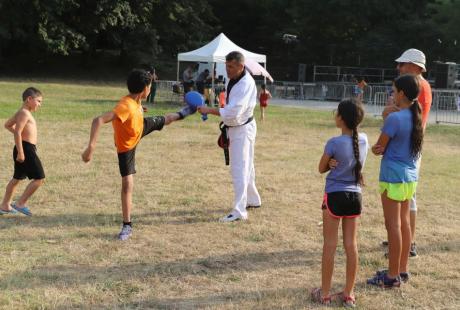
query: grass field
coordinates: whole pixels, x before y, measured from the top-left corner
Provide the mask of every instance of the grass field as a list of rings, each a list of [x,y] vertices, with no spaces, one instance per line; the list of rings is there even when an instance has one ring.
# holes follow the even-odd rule
[[[218,121],[215,117],[204,122],[196,115],[166,127],[142,140],[138,148],[133,213],[134,235],[128,242],[118,242],[115,238],[120,229],[121,211],[119,193],[121,184],[110,123],[103,128],[92,162],[85,165],[79,157],[87,142],[92,118],[102,112],[109,110],[126,91],[123,85],[118,86],[4,81],[0,83],[0,120],[2,124],[20,106],[20,95],[27,86],[34,85],[44,92],[44,104],[36,114],[39,132],[38,150],[47,174],[46,183],[30,201],[33,217],[3,215],[0,219],[0,309],[306,309],[317,308],[309,301],[309,291],[320,284],[320,268],[322,235],[320,207],[325,178],[317,172],[317,165],[327,139],[340,133],[334,126],[331,113],[291,108],[269,107],[266,123],[259,123],[256,150],[256,179],[264,206],[250,213],[248,222],[221,224],[216,220],[231,209],[232,193],[231,178],[221,150],[217,147]],[[357,303],[361,309],[458,309],[460,305],[460,205],[460,126],[429,126],[425,140],[421,178],[418,195],[419,213],[417,236],[419,258],[410,260],[411,281],[400,289],[386,291],[366,286],[365,279],[387,263],[380,244],[386,237],[380,200],[377,188],[379,158],[369,154],[364,173],[367,185],[363,191],[364,210],[359,229],[360,268],[356,286]],[[0,188],[2,192],[12,174],[13,136],[3,128],[0,132]],[[339,244],[334,279],[334,291],[340,290],[344,280],[345,263],[343,249]],[[372,144],[376,141],[382,120],[367,118],[362,127]],[[150,108],[148,114],[160,114],[176,110],[179,106],[165,103]]]

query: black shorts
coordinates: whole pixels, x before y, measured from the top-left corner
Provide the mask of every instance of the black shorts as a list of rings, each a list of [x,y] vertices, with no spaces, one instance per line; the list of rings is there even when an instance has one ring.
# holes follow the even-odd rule
[[[361,193],[357,192],[338,192],[326,193],[323,200],[322,209],[326,209],[331,216],[337,218],[350,218],[357,217],[361,214],[362,204],[362,197]]]
[[[13,150],[14,172],[13,178],[18,180],[22,180],[26,178],[36,180],[45,178],[44,170],[41,162],[36,152],[36,146],[26,141],[22,141],[22,144],[25,157],[25,161],[21,163],[16,161],[18,153],[16,145]]]
[[[135,167],[135,157],[136,147],[126,152],[118,153],[119,170],[122,177],[137,173],[136,172]],[[151,117],[144,118],[143,124],[143,130],[141,138],[147,135],[156,130],[160,130],[164,127],[165,121],[165,116],[155,116]]]

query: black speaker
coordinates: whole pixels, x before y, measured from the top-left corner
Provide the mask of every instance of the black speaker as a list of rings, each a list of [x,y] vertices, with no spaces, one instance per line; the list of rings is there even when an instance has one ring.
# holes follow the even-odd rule
[[[437,63],[436,67],[435,82],[435,88],[439,88],[443,89],[454,88],[454,86],[457,76],[458,72],[458,68],[457,64],[453,63]]]
[[[306,64],[298,64],[298,81],[301,82],[305,82],[306,72]]]

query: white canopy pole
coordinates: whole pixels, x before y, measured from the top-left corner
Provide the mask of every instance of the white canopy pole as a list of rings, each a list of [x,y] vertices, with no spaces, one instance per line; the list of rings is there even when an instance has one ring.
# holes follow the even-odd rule
[[[264,62],[264,66],[265,70],[267,69],[266,62]],[[266,78],[264,75],[264,83],[266,86]],[[268,71],[267,70],[267,72],[268,72]]]
[[[214,88],[215,84],[214,86],[214,80],[215,64],[217,63],[213,62],[212,65],[212,73],[211,71],[212,81],[211,94],[209,95],[210,99],[210,101],[215,101],[215,96],[216,92]],[[211,102],[211,106],[214,106],[214,102]],[[214,93],[214,98],[212,98],[212,93]]]
[[[180,62],[181,61],[177,60],[177,71],[176,80],[178,84],[179,82],[179,66]]]

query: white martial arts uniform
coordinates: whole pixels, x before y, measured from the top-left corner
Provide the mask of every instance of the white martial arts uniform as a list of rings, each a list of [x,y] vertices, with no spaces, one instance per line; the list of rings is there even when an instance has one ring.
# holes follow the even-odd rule
[[[245,124],[251,116],[253,118],[253,111],[257,103],[257,91],[254,79],[247,71],[243,76],[232,87],[227,97],[227,103],[225,107],[220,109],[221,118],[225,125],[229,126],[228,131],[228,135],[230,142],[229,150],[230,158],[230,164],[234,190],[234,201],[232,214],[237,217],[247,218],[246,206],[261,206],[261,199],[255,184],[254,153],[254,148],[257,129],[255,120]]]

